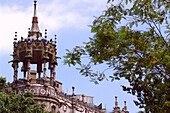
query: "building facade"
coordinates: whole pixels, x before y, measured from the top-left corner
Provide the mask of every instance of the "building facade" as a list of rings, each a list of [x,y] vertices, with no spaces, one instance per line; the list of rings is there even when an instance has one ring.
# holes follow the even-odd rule
[[[17,32],[16,31],[13,46],[14,50],[13,51],[13,60],[10,61],[14,70],[14,74],[13,78],[14,80],[8,88],[8,92],[13,91],[20,94],[23,92],[31,91],[35,94],[34,101],[35,99],[37,103],[45,103],[46,105],[45,110],[47,111],[51,111],[54,113],[60,112],[61,113],[106,113],[106,109],[103,109],[101,104],[97,106],[93,104],[93,97],[85,96],[84,94],[82,95],[76,95],[74,92],[75,87],[72,87],[73,92],[71,96],[67,94],[62,92],[62,83],[58,81],[55,80],[55,74],[56,76],[55,68],[57,64],[57,54],[56,49],[57,51],[56,44],[56,35],[54,36],[54,40],[47,40],[47,30],[45,30],[45,36],[43,37],[38,25],[38,18],[36,14],[36,6],[38,1],[34,0],[34,16],[33,16],[31,29],[28,30],[28,37],[26,38],[21,37],[19,41],[17,36]],[[23,78],[18,78],[18,71],[19,63],[22,63],[23,65],[21,69],[23,73]],[[31,70],[31,66],[32,64],[37,65],[37,70]],[[48,77],[46,73],[47,69],[50,71],[50,77]],[[118,109],[116,112],[117,106],[115,106],[114,113],[118,113]],[[125,112],[121,113],[126,113],[127,107],[125,107]]]
[[[93,97],[89,97],[84,95],[75,95],[74,92],[74,87],[72,87],[73,91],[73,95],[68,95],[62,92],[62,83],[59,82],[55,80],[55,74],[56,76],[55,68],[57,64],[57,54],[56,49],[57,51],[56,44],[56,36],[55,34],[54,40],[47,40],[47,30],[45,30],[45,35],[43,38],[38,25],[38,18],[36,14],[36,6],[38,1],[34,0],[34,16],[33,16],[31,29],[28,30],[28,37],[26,38],[21,37],[21,40],[17,40],[17,33],[16,31],[14,41],[13,46],[14,44],[13,56],[12,65],[12,66],[14,70],[14,81],[13,81],[8,89],[8,91],[14,91],[19,94],[23,92],[30,91],[34,93],[35,95],[34,99],[38,103],[45,103],[46,105],[45,111],[52,111],[53,113],[57,113],[58,111],[61,113],[104,113],[107,111],[106,110],[98,107],[93,104]],[[18,78],[18,68],[20,61],[23,65],[21,69],[23,73],[23,78]],[[31,66],[32,64],[37,65],[37,70],[31,70]],[[50,72],[50,77],[46,76],[46,74],[47,68]],[[38,77],[36,76],[38,73]]]

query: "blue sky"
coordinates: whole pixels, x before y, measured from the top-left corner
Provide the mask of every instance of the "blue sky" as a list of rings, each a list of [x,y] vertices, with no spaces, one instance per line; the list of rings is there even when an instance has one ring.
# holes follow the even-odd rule
[[[106,0],[46,0],[38,0],[37,12],[39,23],[39,27],[44,36],[44,29],[47,28],[48,32],[48,39],[54,38],[55,33],[57,36],[57,48],[58,56],[62,58],[58,60],[59,65],[56,68],[56,80],[57,80],[63,83],[63,91],[66,93],[71,94],[72,90],[71,89],[72,86],[75,86],[75,94],[84,94],[88,96],[94,96],[94,104],[98,105],[101,103],[110,111],[113,109],[115,100],[114,96],[118,96],[118,104],[122,109],[124,105],[124,100],[126,100],[128,109],[131,113],[135,113],[139,111],[138,107],[132,102],[137,98],[123,91],[120,85],[128,85],[127,81],[123,79],[119,81],[109,82],[105,80],[96,85],[90,81],[90,79],[80,75],[76,68],[77,67],[70,67],[63,65],[63,57],[67,51],[64,49],[70,49],[78,45],[82,45],[82,42],[87,42],[89,37],[93,36],[88,25],[91,25],[94,19],[94,16],[99,16],[107,7]],[[13,70],[10,64],[7,63],[13,58],[9,55],[12,54],[13,48],[13,40],[15,31],[19,32],[18,33],[18,39],[22,36],[26,39],[28,29],[31,25],[33,13],[33,0],[0,0],[0,34],[1,34],[0,38],[1,42],[0,47],[0,76],[6,77],[9,82],[13,82]],[[22,78],[23,77],[22,73],[19,73],[19,77]],[[109,75],[112,75],[112,71],[106,73]],[[95,69],[100,70],[101,68],[100,66]],[[103,69],[106,66],[102,66]],[[31,68],[34,69],[34,67]]]

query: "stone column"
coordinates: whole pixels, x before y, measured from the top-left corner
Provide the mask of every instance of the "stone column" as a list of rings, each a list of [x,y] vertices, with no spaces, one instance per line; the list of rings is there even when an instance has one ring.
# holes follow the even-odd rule
[[[41,77],[41,72],[38,72],[39,80]]]
[[[42,63],[40,62],[37,63],[37,68],[38,78],[41,78],[42,67]]]
[[[28,64],[27,74],[27,78],[29,81],[30,77],[30,59],[28,59],[28,63],[27,66]]]
[[[46,77],[46,60],[44,60],[44,71],[43,69],[44,73],[43,71],[44,77],[45,79]]]
[[[26,79],[26,71],[24,69],[24,79]]]
[[[54,83],[53,80],[54,80],[53,75],[53,65],[50,65],[50,84],[52,87]]]
[[[26,74],[27,68],[26,64],[27,66],[27,62],[23,62],[23,65],[21,71],[23,71],[24,75],[24,77],[22,78],[26,79]]]
[[[55,70],[55,65],[53,65],[53,80],[55,80],[56,73]]]
[[[17,70],[18,67],[18,63],[16,62],[14,62],[14,81],[18,80],[17,79],[18,68]]]
[[[50,77],[52,80],[53,76],[53,68],[51,68],[50,71]]]

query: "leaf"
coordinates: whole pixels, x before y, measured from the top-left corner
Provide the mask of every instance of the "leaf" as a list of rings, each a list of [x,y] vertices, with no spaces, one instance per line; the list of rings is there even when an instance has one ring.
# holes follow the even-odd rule
[[[78,47],[73,48],[73,56],[70,51],[66,55],[65,59],[73,61],[71,62],[67,62],[69,66],[79,64],[81,68],[81,66],[85,64],[90,64],[90,68],[96,67],[100,64],[104,64],[105,68],[101,68],[98,70],[106,74],[107,68],[112,70],[114,76],[109,76],[112,82],[115,80],[121,80],[121,78],[125,78],[129,83],[131,87],[123,87],[123,90],[130,94],[137,96],[137,101],[135,101],[135,104],[142,108],[144,107],[145,111],[150,112],[163,112],[168,109],[164,104],[165,100],[168,100],[168,92],[164,89],[168,89],[168,85],[169,74],[170,69],[169,64],[170,57],[169,48],[169,41],[170,43],[169,34],[168,15],[168,11],[166,11],[169,6],[166,2],[161,0],[157,1],[146,0],[138,1],[126,0],[126,5],[123,4],[124,1],[120,1],[117,6],[111,4],[100,16],[95,18],[91,26],[91,32],[93,33],[93,37],[90,37],[88,42],[84,43],[81,51],[80,49],[78,53]],[[108,75],[104,76],[101,76],[101,73],[94,73],[93,70],[85,69],[85,70],[80,70],[82,75],[88,76],[91,81],[95,83],[107,78]],[[108,0],[108,3],[111,3],[115,0]],[[153,100],[159,98],[156,104]],[[88,74],[84,71],[88,70]],[[88,58],[84,59],[81,58]]]

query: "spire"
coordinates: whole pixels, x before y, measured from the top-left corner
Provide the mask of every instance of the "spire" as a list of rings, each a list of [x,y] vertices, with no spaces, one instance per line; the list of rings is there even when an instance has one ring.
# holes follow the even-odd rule
[[[34,0],[34,17],[36,17],[36,4],[37,0]]]
[[[37,1],[38,0],[34,0],[34,13],[32,22],[32,26],[30,31],[29,36],[37,37],[41,37],[42,33],[41,35],[38,24],[38,18],[36,14],[36,7],[37,3],[36,5]]]
[[[115,96],[115,107],[117,108],[118,107],[117,96]]]
[[[74,91],[75,87],[73,85],[72,87],[72,93],[73,99],[75,94]]]
[[[117,95],[116,97],[115,95],[115,104],[114,111],[115,113],[120,112],[120,107],[118,107]]]
[[[124,106],[125,104],[124,109],[125,107],[125,112],[127,112],[126,100],[125,102],[124,100]]]

